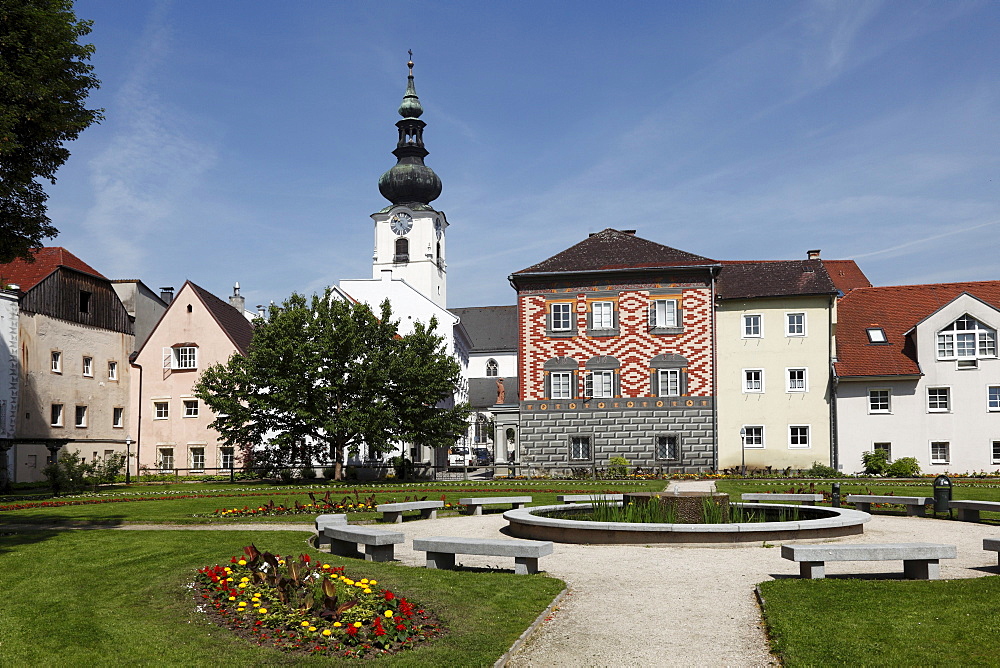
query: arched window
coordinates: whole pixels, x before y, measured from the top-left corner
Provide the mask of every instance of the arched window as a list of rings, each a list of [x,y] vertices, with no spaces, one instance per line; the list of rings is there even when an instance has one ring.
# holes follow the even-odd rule
[[[578,363],[574,359],[567,357],[557,357],[546,361],[543,366],[545,377],[545,397],[549,399],[572,399],[578,397],[577,386]]]
[[[499,366],[496,360],[491,358],[487,361],[486,366],[486,377],[495,377],[499,375]]]
[[[651,372],[650,376],[651,394],[659,397],[682,396],[687,394],[687,373],[688,361],[680,355],[669,353],[655,356],[650,361]]]
[[[996,331],[968,314],[964,315],[938,332],[937,337],[937,358],[943,360],[956,359],[959,366],[976,366],[978,358],[997,357]]]
[[[586,366],[585,389],[585,399],[598,398],[612,398],[620,394],[619,379],[618,371],[620,367],[620,362],[612,356],[596,356],[587,361]]]
[[[400,263],[404,262],[408,262],[409,256],[409,243],[406,237],[396,239],[395,244],[395,249],[394,262]]]

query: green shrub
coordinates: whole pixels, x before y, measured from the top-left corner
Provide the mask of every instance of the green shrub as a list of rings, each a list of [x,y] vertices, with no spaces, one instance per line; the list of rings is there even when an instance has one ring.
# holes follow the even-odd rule
[[[623,478],[627,476],[629,463],[628,460],[620,456],[609,458],[608,476],[614,478]]]
[[[832,467],[816,462],[814,462],[811,468],[808,469],[803,472],[805,477],[812,478],[836,478],[843,477],[843,474]]]
[[[895,460],[886,470],[887,477],[915,477],[920,474],[921,470],[917,459],[913,457],[905,457]]]
[[[281,482],[285,484],[288,484],[294,481],[295,475],[293,470],[289,468],[283,468],[278,471],[278,476]]]
[[[318,476],[316,469],[312,466],[305,466],[301,471],[300,476],[302,480],[308,480],[306,481],[316,480]]]
[[[323,477],[327,480],[333,480],[336,474],[336,470],[335,466],[325,466],[322,470]]]
[[[414,468],[412,461],[404,456],[399,455],[392,458],[391,462],[396,478],[400,480],[410,478],[412,477]]]
[[[863,452],[862,457],[862,462],[865,467],[865,474],[870,475],[881,475],[885,474],[889,466],[889,454],[886,450],[876,449],[876,450]]]

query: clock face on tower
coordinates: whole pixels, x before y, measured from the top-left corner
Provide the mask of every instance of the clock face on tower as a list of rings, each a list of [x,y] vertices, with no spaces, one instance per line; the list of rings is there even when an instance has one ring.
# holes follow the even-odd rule
[[[443,233],[443,226],[442,222],[440,218],[436,218],[434,224],[435,233],[437,238],[440,239]]]
[[[390,217],[390,227],[393,232],[398,235],[403,235],[407,233],[411,230],[413,224],[413,220],[410,214],[403,212],[399,212]]]

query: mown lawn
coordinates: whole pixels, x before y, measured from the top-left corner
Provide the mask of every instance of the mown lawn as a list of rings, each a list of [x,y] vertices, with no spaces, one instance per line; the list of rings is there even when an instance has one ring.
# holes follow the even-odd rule
[[[0,511],[0,524],[61,525],[79,526],[142,523],[199,524],[246,522],[312,523],[316,513],[290,516],[268,516],[241,520],[203,517],[221,508],[257,507],[272,502],[290,507],[297,501],[302,504],[310,502],[309,491],[320,499],[328,490],[332,501],[366,501],[373,496],[377,504],[416,498],[442,499],[455,505],[461,497],[477,496],[532,495],[534,505],[552,505],[559,494],[662,490],[668,482],[661,480],[637,480],[633,481],[501,481],[436,482],[365,485],[311,486],[234,483],[207,483],[121,486],[102,490],[100,495],[89,494],[45,500],[60,505]],[[380,519],[378,513],[347,513],[349,521]],[[62,502],[100,499],[102,503],[83,505],[61,505]],[[0,501],[0,508],[12,504]]]
[[[811,666],[993,666],[1000,664],[1000,634],[996,631],[1000,620],[996,603],[1000,596],[1000,576],[987,576],[982,578],[942,581],[878,581],[855,579],[800,580],[790,579],[763,582],[760,587],[764,601],[764,614],[774,651],[786,667]]]
[[[225,562],[252,542],[259,548],[282,554],[319,554],[307,545],[308,533],[253,531],[128,531],[98,530],[28,532],[0,535],[0,588],[5,594],[0,611],[0,664],[12,666],[51,665],[74,666],[172,666],[357,665],[357,661],[286,654],[273,649],[254,646],[206,620],[196,609],[197,602],[187,587],[198,568]],[[378,659],[381,666],[463,665],[492,665],[565,586],[561,581],[541,575],[521,576],[500,572],[464,572],[432,570],[328,556],[321,556],[324,563],[346,566],[348,576],[370,578],[436,612],[449,630],[448,634],[414,650]]]

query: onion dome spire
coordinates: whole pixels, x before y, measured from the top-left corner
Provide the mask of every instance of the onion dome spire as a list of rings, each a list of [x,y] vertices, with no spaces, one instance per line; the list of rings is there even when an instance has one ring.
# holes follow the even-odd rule
[[[397,164],[382,175],[379,181],[379,192],[394,205],[407,205],[418,210],[429,208],[428,204],[440,195],[442,187],[440,179],[433,170],[425,165],[423,161],[428,152],[423,144],[422,133],[426,123],[419,119],[423,110],[415,90],[413,71],[414,64],[411,59],[407,64],[409,71],[406,90],[398,112],[403,119],[396,123],[399,133],[399,137],[396,148],[392,152],[397,158]],[[412,59],[412,50],[408,53]]]

